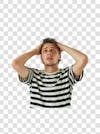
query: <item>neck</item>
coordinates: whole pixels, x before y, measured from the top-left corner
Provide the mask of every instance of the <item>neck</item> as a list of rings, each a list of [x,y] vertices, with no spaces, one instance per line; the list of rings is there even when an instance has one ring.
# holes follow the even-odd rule
[[[57,72],[58,70],[58,66],[57,65],[55,66],[45,66],[45,72],[50,73]]]

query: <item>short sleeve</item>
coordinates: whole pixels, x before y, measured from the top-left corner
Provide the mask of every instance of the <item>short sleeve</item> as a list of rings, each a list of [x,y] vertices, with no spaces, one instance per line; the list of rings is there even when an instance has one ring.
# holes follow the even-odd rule
[[[73,67],[71,67],[73,66],[69,67],[68,75],[69,77],[70,83],[73,85],[77,83],[77,82],[82,80],[83,76],[83,72],[82,70],[82,74],[77,77],[76,78],[73,71]]]
[[[34,73],[32,69],[30,67],[29,69],[29,73],[26,79],[24,79],[18,74],[19,81],[28,85],[30,84],[33,77],[34,77]]]

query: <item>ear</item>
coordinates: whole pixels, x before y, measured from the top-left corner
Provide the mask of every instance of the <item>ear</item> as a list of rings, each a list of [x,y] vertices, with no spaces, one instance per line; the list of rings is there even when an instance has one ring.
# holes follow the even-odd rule
[[[59,56],[59,63],[61,60],[61,53]]]
[[[61,60],[61,52],[59,55],[59,59]]]

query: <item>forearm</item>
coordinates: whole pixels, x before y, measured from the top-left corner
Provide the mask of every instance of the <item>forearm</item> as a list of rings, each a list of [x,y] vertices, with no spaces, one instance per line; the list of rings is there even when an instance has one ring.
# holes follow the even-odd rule
[[[77,62],[81,62],[86,58],[88,57],[83,53],[78,50],[77,50],[66,45],[64,45],[60,43],[58,43],[59,48],[60,46],[61,51],[65,51],[66,52],[73,57],[73,59]]]
[[[20,64],[24,65],[28,59],[29,60],[32,56],[36,55],[36,49],[33,50],[28,52],[27,52],[21,55],[15,59],[14,58],[14,62]]]

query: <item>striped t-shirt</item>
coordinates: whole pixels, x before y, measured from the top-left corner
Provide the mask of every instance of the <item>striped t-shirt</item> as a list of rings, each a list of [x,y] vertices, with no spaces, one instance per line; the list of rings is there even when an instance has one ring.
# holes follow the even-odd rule
[[[20,82],[22,82],[28,85],[30,89],[30,108],[32,108],[38,106],[49,108],[56,108],[60,107],[69,106],[71,105],[71,97],[73,86],[76,83],[81,80],[83,76],[83,71],[82,74],[77,78],[75,78],[73,71],[73,70],[72,66],[68,67],[62,69],[58,69],[60,70],[54,73],[48,73],[42,70],[37,69],[33,68],[29,68],[29,74],[26,80],[22,79],[22,78],[18,73],[18,75]]]

